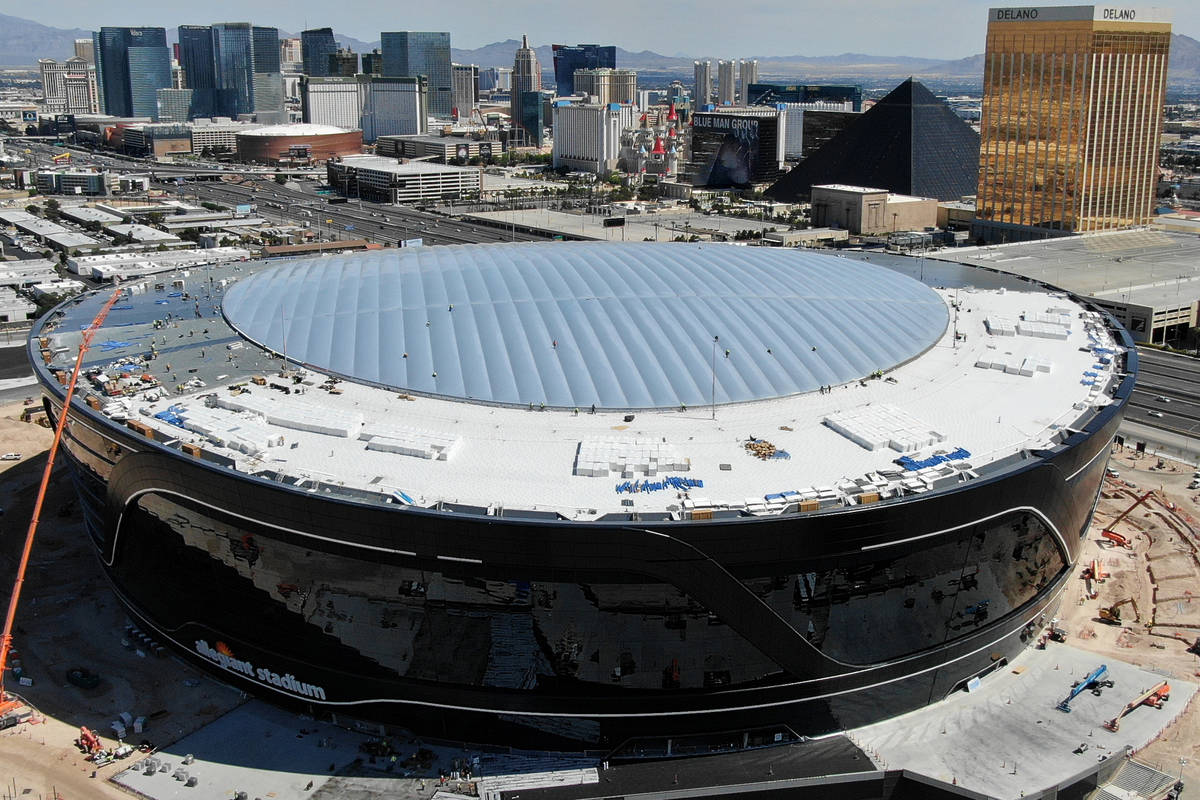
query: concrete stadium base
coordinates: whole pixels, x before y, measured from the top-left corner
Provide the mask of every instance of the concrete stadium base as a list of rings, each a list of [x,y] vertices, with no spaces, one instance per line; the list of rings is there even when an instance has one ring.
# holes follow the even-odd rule
[[[1122,756],[1145,747],[1185,710],[1197,692],[1197,685],[1066,645],[1049,643],[1046,650],[1028,649],[1012,663],[984,679],[976,691],[956,693],[940,703],[886,721],[849,732],[849,736],[883,768],[908,770],[988,795],[1003,798],[1036,795],[1095,767],[1097,761]],[[1135,698],[1162,680],[1170,680],[1171,697],[1161,710],[1142,705],[1123,718],[1116,734],[1102,727]],[[1087,690],[1074,699],[1067,714],[1055,708],[1068,695],[1073,682],[1083,678],[1103,663],[1115,685],[1098,697]],[[1089,747],[1080,754],[1073,752],[1085,744]]]

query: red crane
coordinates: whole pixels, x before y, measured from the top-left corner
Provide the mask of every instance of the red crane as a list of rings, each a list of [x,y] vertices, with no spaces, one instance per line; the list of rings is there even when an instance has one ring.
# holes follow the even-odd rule
[[[4,691],[4,682],[9,654],[12,648],[12,632],[21,591],[41,513],[53,469],[55,458],[68,417],[68,413],[85,355],[96,333],[123,290],[118,288],[102,307],[82,336],[76,361],[72,371],[39,488],[10,598],[2,634],[0,634],[0,716],[20,706],[21,701],[11,697]]]

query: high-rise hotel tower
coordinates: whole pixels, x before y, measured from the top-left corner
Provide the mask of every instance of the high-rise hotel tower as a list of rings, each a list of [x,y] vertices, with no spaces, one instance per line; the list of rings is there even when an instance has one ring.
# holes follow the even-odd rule
[[[993,243],[1121,228],[1148,223],[1152,212],[1171,32],[1170,13],[1156,8],[1086,6],[990,8],[986,43],[976,235]]]

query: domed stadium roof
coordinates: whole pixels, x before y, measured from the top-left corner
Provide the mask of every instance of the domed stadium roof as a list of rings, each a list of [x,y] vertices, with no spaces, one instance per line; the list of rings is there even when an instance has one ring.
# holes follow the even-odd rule
[[[699,406],[716,403],[746,402],[790,395],[852,380],[912,359],[937,342],[948,324],[948,308],[938,295],[918,281],[869,263],[809,252],[716,244],[560,242],[426,247],[300,259],[273,266],[241,280],[227,291],[222,310],[232,325],[246,338],[313,368],[360,382],[421,394],[488,403],[607,409]]]

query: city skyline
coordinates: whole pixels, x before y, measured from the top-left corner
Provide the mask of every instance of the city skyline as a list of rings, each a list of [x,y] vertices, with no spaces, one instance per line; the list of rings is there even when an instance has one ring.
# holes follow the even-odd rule
[[[969,0],[948,6],[925,1],[907,3],[900,9],[882,0],[859,0],[832,8],[810,2],[799,5],[756,3],[738,5],[739,25],[697,24],[669,36],[664,33],[677,10],[694,20],[712,19],[716,23],[729,16],[729,5],[706,0],[691,4],[668,3],[649,8],[623,0],[600,9],[580,8],[566,22],[519,4],[505,12],[506,27],[501,31],[486,7],[469,0],[450,31],[455,48],[469,49],[527,34],[535,45],[589,41],[612,42],[627,50],[652,50],[664,55],[688,58],[736,53],[737,57],[824,56],[851,53],[953,59],[983,53],[987,9],[999,5],[993,0]],[[293,32],[330,25],[336,35],[373,43],[384,30],[443,30],[447,27],[434,8],[417,8],[402,21],[361,0],[347,0],[332,21],[327,6],[304,0],[285,9],[219,0],[207,6],[204,15],[209,19],[247,20]],[[208,21],[195,19],[195,6],[135,0],[118,8],[92,6],[79,0],[69,0],[53,8],[0,8],[1,12],[60,28],[67,23],[92,30],[104,25],[154,25],[169,27]],[[1200,8],[1177,4],[1173,9],[1175,32],[1189,35],[1200,33]],[[631,28],[623,23],[631,13],[644,23]],[[809,18],[820,19],[820,25],[805,25]],[[796,25],[779,23],[791,19]]]

